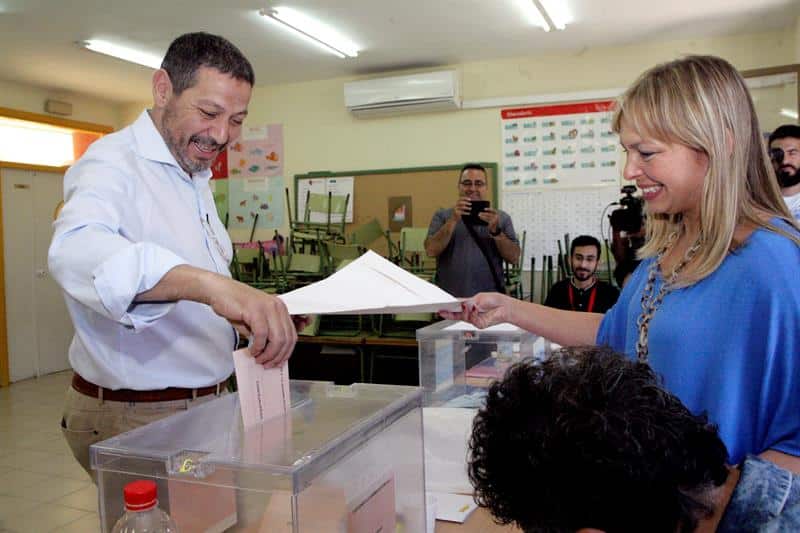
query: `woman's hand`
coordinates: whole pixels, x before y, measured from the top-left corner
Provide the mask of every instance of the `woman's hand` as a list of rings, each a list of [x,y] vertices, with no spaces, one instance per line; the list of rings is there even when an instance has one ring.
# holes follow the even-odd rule
[[[511,310],[514,300],[506,295],[494,292],[480,293],[471,298],[466,300],[461,303],[462,308],[460,312],[441,311],[438,313],[444,318],[454,320],[463,320],[472,324],[481,329],[500,323],[509,322],[511,317]]]

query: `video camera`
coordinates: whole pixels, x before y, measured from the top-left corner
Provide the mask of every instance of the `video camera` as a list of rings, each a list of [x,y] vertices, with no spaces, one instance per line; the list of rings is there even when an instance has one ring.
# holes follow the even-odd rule
[[[636,187],[632,185],[621,187],[621,192],[624,196],[618,202],[622,207],[613,211],[610,216],[610,222],[613,229],[631,234],[638,233],[641,229],[643,221],[643,202],[641,198],[632,195],[636,191]]]

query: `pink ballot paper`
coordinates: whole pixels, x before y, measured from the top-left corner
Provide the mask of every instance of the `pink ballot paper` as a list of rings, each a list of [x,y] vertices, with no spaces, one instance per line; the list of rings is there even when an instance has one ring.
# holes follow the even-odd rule
[[[279,367],[266,369],[255,361],[246,347],[233,353],[234,364],[239,395],[240,407],[245,428],[253,426],[274,417],[284,415],[289,411],[290,403],[290,396],[288,370],[288,361]]]

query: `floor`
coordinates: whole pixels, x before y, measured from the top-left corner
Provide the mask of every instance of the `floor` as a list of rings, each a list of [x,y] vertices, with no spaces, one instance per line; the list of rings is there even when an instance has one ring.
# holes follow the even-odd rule
[[[22,381],[0,389],[0,533],[34,533],[54,531],[70,533],[90,533],[99,531],[99,521],[97,513],[97,491],[90,479],[73,457],[60,432],[60,421],[64,395],[71,378],[71,372],[63,372],[38,378]]]

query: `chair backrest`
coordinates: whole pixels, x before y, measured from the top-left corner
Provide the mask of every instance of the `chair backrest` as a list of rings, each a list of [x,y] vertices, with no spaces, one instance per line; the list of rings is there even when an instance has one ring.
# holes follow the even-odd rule
[[[380,224],[377,219],[373,218],[372,220],[359,226],[352,232],[350,240],[351,244],[359,245],[367,248],[380,237],[384,236],[384,232]]]
[[[363,254],[365,250],[363,247],[357,245],[347,244],[343,244],[332,242],[328,242],[324,244],[329,257],[338,264],[341,260],[348,259],[352,260],[357,258]]]
[[[401,253],[424,253],[425,251],[424,243],[427,237],[428,228],[412,227],[405,227],[401,229],[400,236],[400,241]]]
[[[238,248],[238,246],[235,250],[237,259],[240,264],[247,264],[251,263],[259,258],[261,250],[258,248]]]
[[[259,247],[248,247],[246,248],[234,245],[233,256],[231,263],[231,272],[234,278],[240,281],[251,283],[259,282],[264,274],[265,258],[259,242]]]
[[[522,281],[522,276],[526,237],[526,232],[524,229],[520,237],[520,254],[516,263],[504,262],[504,269],[505,281],[507,292],[511,295],[521,299],[523,294]]]
[[[286,271],[291,272],[318,273],[322,271],[322,256],[314,254],[298,253],[294,253],[288,256]]]
[[[323,194],[307,191],[307,196],[303,221],[330,224],[339,224],[344,222],[349,201],[349,194],[343,195],[334,195],[331,193]]]
[[[429,257],[426,253],[424,243],[427,237],[428,228],[420,228],[406,227],[401,229],[399,249],[400,266],[410,269],[415,272],[434,271],[436,262],[434,258]]]

